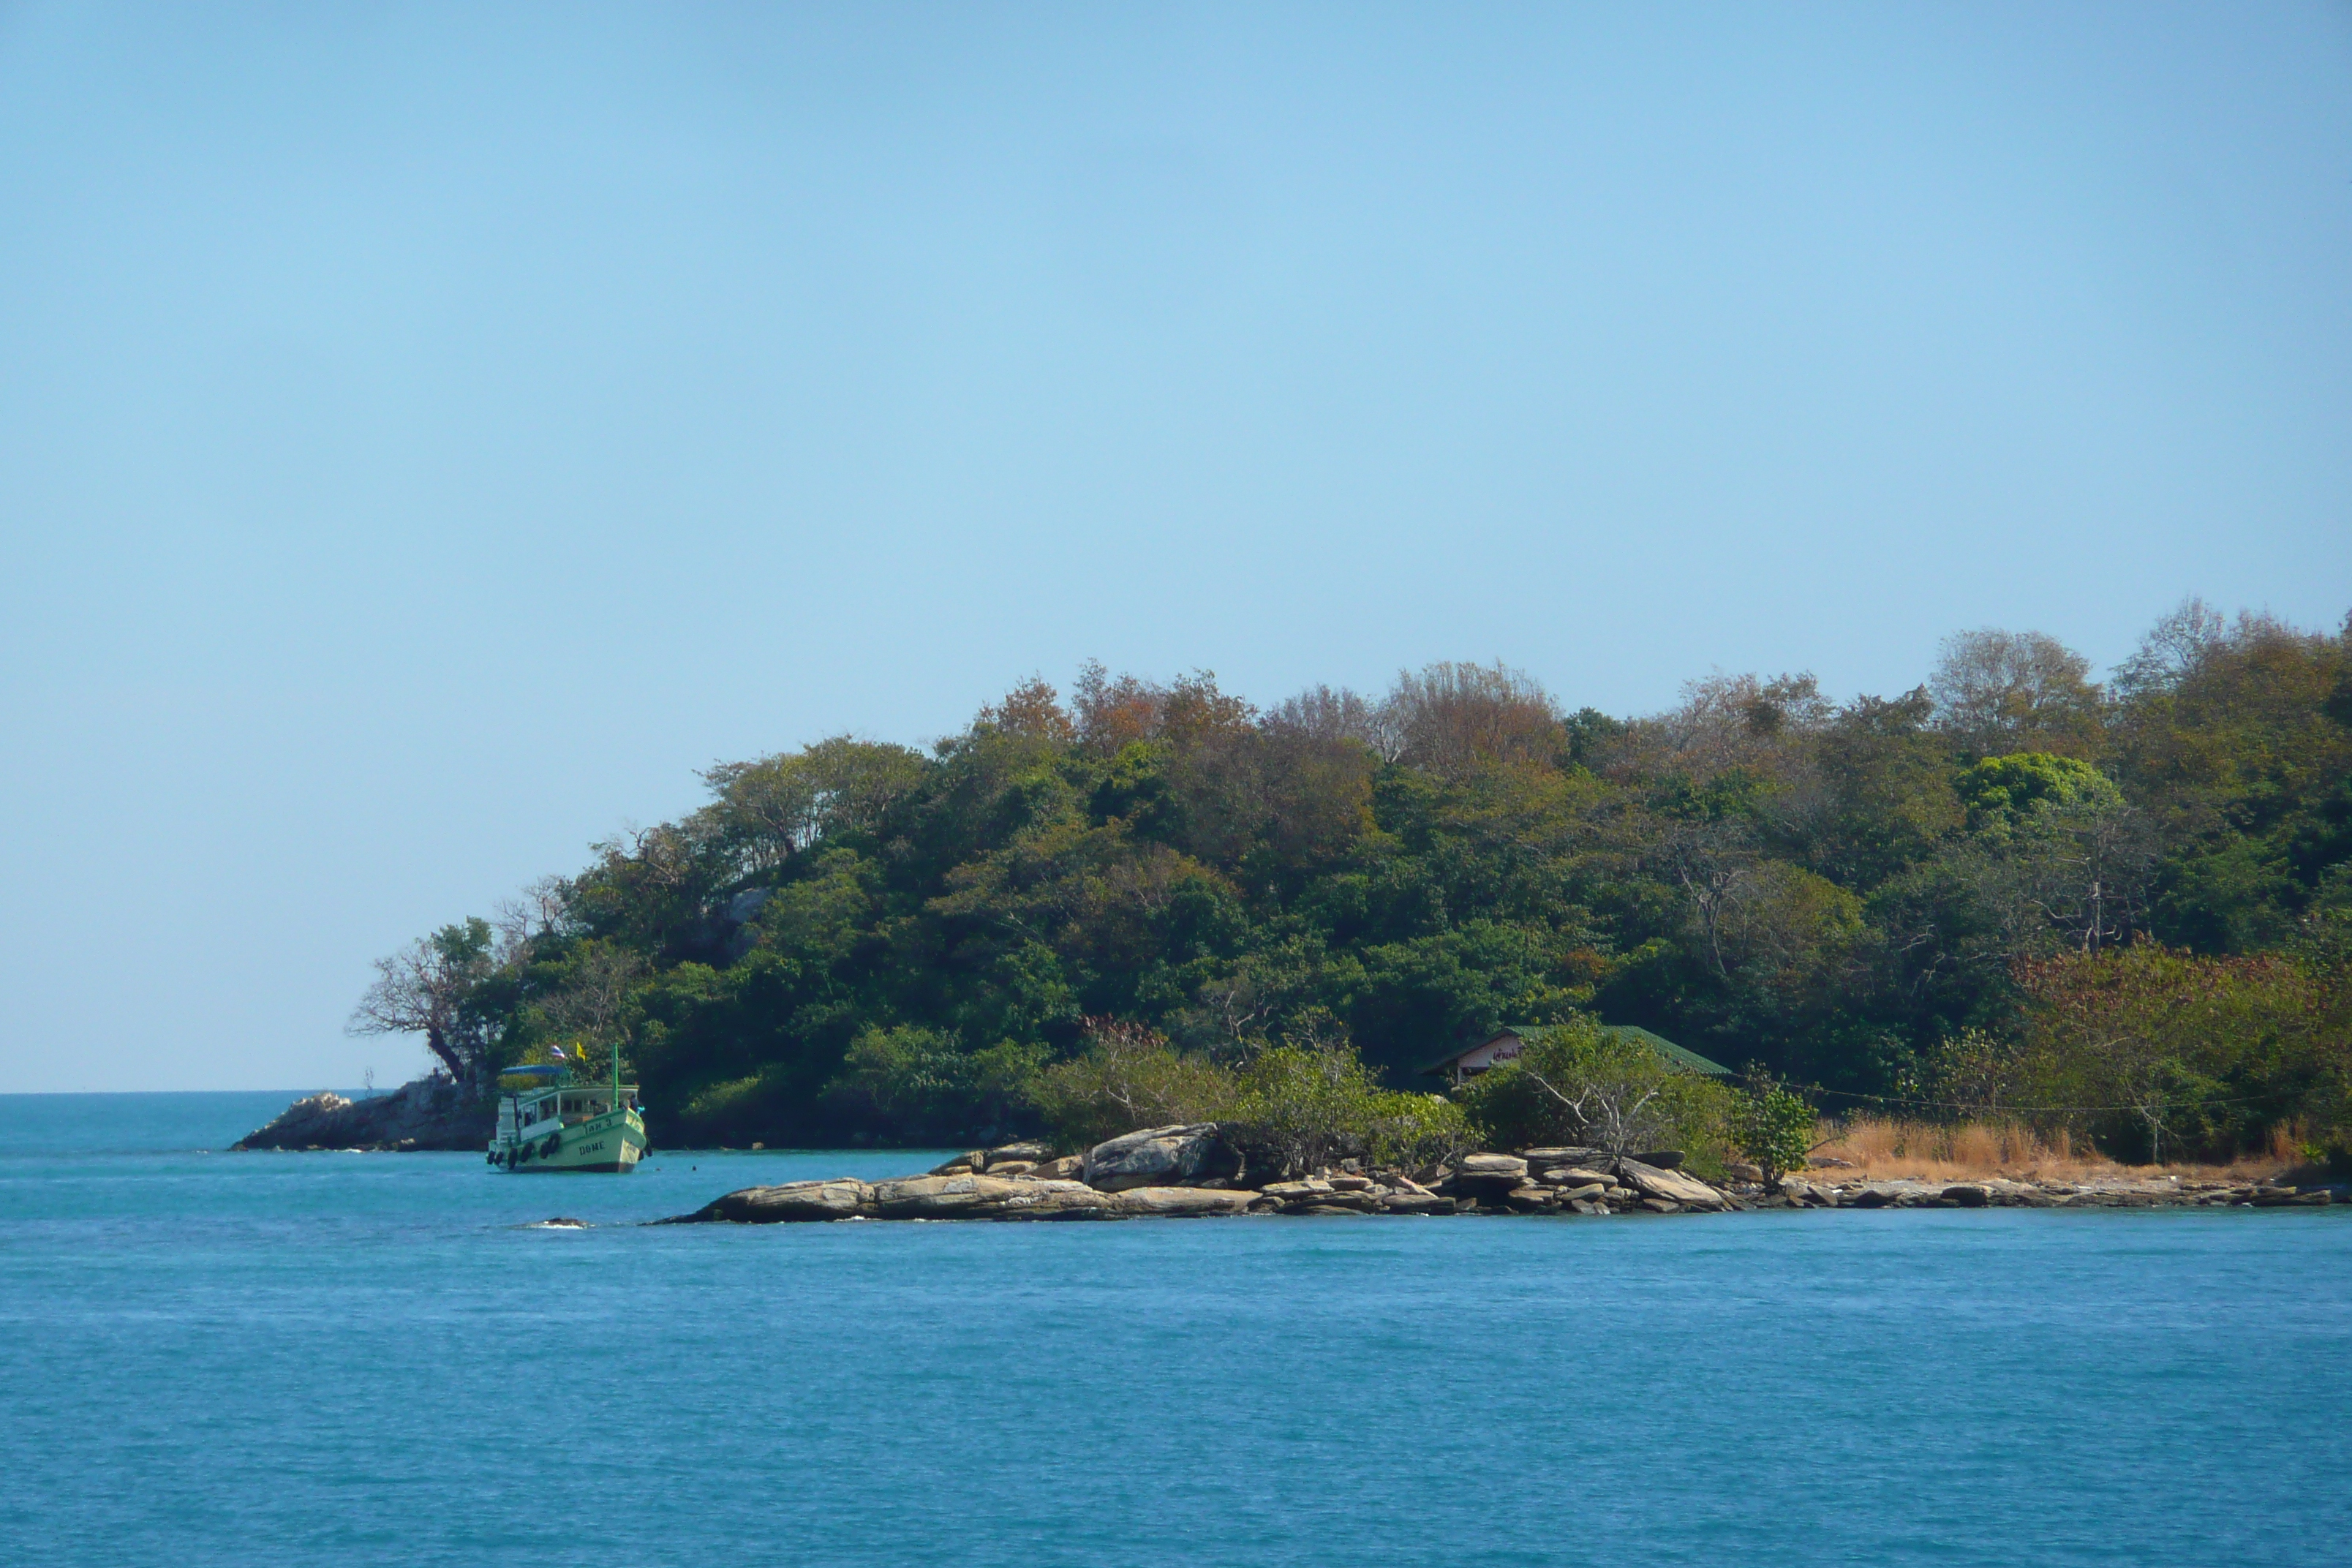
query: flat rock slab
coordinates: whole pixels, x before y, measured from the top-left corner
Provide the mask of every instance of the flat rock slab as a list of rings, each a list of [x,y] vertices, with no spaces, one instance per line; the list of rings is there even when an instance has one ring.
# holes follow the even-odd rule
[[[1269,1184],[1262,1189],[1264,1195],[1284,1202],[1311,1201],[1331,1194],[1337,1190],[1330,1182],[1319,1178],[1309,1177],[1301,1180]]]
[[[1681,1172],[1660,1169],[1629,1158],[1618,1163],[1620,1181],[1647,1199],[1654,1199],[1685,1207],[1720,1209],[1727,1205],[1725,1195],[1705,1183]]]
[[[1169,1186],[1149,1186],[1130,1189],[1115,1194],[1120,1213],[1139,1216],[1204,1216],[1244,1214],[1259,1194],[1250,1191]]]
[[[969,1173],[896,1178],[875,1184],[872,1188],[872,1210],[881,1218],[952,1217],[1012,1194],[1013,1184],[1010,1178],[992,1178]]]
[[[1364,1191],[1347,1191],[1330,1190],[1285,1200],[1280,1213],[1288,1214],[1320,1213],[1334,1210],[1368,1214],[1384,1212],[1385,1205],[1381,1195]]]
[[[1122,1203],[1123,1194],[1106,1194],[1076,1180],[1031,1179],[1004,1183],[1015,1191],[991,1203],[985,1209],[955,1217],[982,1217],[1009,1221],[1110,1219],[1123,1217],[1130,1211]]]
[[[693,1213],[657,1224],[718,1222],[751,1224],[826,1221],[859,1218],[909,1220],[968,1219],[1024,1220],[1206,1216],[1245,1213],[1259,1195],[1250,1191],[1159,1185],[1108,1194],[1080,1182],[993,1177],[966,1173],[897,1178],[871,1184],[845,1178],[742,1189],[724,1195]]]
[[[1125,1212],[1106,1194],[1084,1183],[965,1174],[901,1178],[874,1184],[870,1209],[875,1217],[887,1219],[1007,1218],[1013,1219],[1113,1217]]]
[[[1455,1199],[1426,1192],[1413,1193],[1397,1192],[1387,1195],[1381,1200],[1381,1206],[1387,1213],[1411,1215],[1450,1215],[1456,1212]]]
[[[854,1217],[870,1206],[870,1189],[862,1182],[847,1178],[808,1181],[742,1189],[723,1195],[696,1213],[659,1223],[721,1222],[752,1224],[825,1221]]]
[[[1583,1164],[1601,1161],[1603,1151],[1587,1146],[1559,1146],[1527,1149],[1519,1152],[1520,1155],[1532,1169],[1570,1163]]]

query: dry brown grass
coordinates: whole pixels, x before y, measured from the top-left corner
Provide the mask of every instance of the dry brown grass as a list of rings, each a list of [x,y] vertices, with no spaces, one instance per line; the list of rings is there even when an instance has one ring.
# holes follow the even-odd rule
[[[1940,1124],[1864,1117],[1839,1125],[1824,1121],[1817,1127],[1815,1156],[1848,1161],[1854,1169],[1828,1168],[1816,1173],[1832,1178],[1909,1178],[1929,1182],[1994,1178],[2066,1181],[2173,1176],[2193,1180],[2250,1181],[2274,1174],[2294,1162],[2295,1139],[2290,1130],[2281,1129],[2270,1155],[2242,1158],[2226,1165],[2193,1164],[2128,1166],[2113,1162],[2086,1145],[2078,1150],[2063,1129],[2044,1135],[2021,1123],[1990,1122]]]

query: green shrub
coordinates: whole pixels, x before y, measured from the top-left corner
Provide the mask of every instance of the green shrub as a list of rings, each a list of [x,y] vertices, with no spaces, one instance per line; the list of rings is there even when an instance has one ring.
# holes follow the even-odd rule
[[[1425,1171],[1477,1146],[1477,1130],[1463,1108],[1440,1094],[1380,1090],[1370,1106],[1369,1152],[1377,1164],[1417,1172]]]
[[[1242,1096],[1234,1074],[1204,1056],[1178,1050],[1155,1030],[1113,1019],[1088,1019],[1086,1048],[1079,1057],[1042,1068],[1026,1086],[1030,1103],[1059,1148],[1074,1152],[1141,1127],[1226,1120]]]
[[[1613,1159],[1671,1147],[1683,1152],[1688,1164],[1704,1176],[1719,1179],[1735,1110],[1734,1091],[1714,1080],[1679,1068],[1636,1037],[1608,1033],[1587,1016],[1528,1042],[1521,1056],[1472,1079],[1456,1093],[1465,1111],[1493,1146],[1504,1149],[1560,1144],[1596,1147]]]
[[[1762,1169],[1768,1182],[1786,1172],[1803,1168],[1811,1144],[1816,1118],[1811,1107],[1801,1097],[1784,1089],[1767,1075],[1755,1073],[1734,1110],[1733,1121],[1739,1151],[1746,1159]]]
[[[1460,1108],[1436,1096],[1381,1089],[1351,1046],[1339,1043],[1320,1046],[1284,1045],[1262,1051],[1242,1074],[1242,1096],[1234,1112],[1246,1142],[1260,1158],[1270,1158],[1286,1175],[1320,1169],[1349,1158],[1418,1169],[1449,1157],[1472,1142],[1472,1128]]]

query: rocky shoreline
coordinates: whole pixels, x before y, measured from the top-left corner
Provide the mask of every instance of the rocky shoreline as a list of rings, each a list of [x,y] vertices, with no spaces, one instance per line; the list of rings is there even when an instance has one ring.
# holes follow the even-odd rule
[[[967,1219],[1026,1220],[1243,1215],[1675,1215],[1785,1208],[2321,1206],[2348,1199],[2342,1186],[2280,1180],[2254,1184],[2158,1179],[2084,1182],[1836,1180],[1822,1170],[1766,1182],[1762,1171],[1735,1164],[1720,1187],[1680,1169],[1681,1155],[1668,1151],[1613,1159],[1588,1147],[1471,1153],[1422,1173],[1369,1167],[1352,1159],[1304,1175],[1254,1181],[1227,1131],[1215,1123],[1146,1128],[1065,1158],[1041,1144],[1017,1143],[966,1153],[926,1173],[869,1183],[845,1176],[740,1189],[660,1224]]]
[[[495,1112],[482,1098],[467,1094],[449,1078],[439,1075],[414,1080],[391,1092],[355,1100],[328,1090],[298,1100],[276,1119],[230,1146],[236,1151],[316,1151],[356,1149],[375,1152],[463,1151],[478,1152],[486,1148],[494,1130]]]

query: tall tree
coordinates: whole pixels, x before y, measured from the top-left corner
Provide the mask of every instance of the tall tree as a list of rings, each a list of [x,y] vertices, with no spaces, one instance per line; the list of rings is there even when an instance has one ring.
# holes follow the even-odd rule
[[[495,972],[492,927],[478,917],[447,926],[376,962],[377,977],[355,1009],[347,1026],[353,1035],[422,1033],[428,1049],[458,1083],[477,1087],[489,1063],[488,1020],[470,1005],[479,986]]]
[[[1965,752],[1979,757],[2024,751],[2043,751],[2082,756],[2095,749],[2100,732],[2102,692],[2089,679],[2089,660],[2046,634],[1986,628],[1952,635],[1944,640],[1927,689],[1936,705],[1937,723]]]

